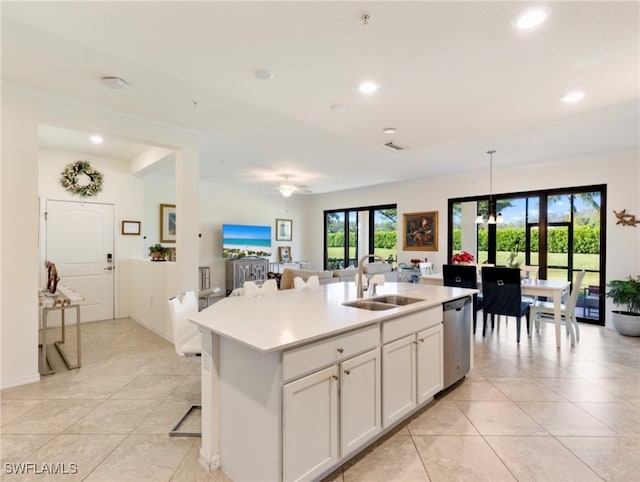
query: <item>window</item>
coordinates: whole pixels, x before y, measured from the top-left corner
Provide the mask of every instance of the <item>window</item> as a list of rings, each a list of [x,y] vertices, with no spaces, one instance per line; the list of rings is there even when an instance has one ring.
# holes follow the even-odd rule
[[[507,265],[511,257],[523,265],[538,265],[540,279],[557,279],[573,281],[577,271],[585,270],[586,274],[577,303],[576,315],[582,321],[604,324],[603,316],[605,284],[605,214],[606,185],[598,185],[521,193],[494,195],[498,212],[502,213],[504,220],[503,224],[474,223],[477,212],[486,212],[488,196],[482,196],[449,200],[449,245],[448,257],[462,250],[474,253],[478,263],[494,263],[498,265]]]
[[[389,262],[395,262],[397,258],[397,205],[384,205],[371,207],[353,208],[325,211],[325,252],[324,267],[329,270],[340,269],[350,266],[357,266],[359,256],[373,252]]]

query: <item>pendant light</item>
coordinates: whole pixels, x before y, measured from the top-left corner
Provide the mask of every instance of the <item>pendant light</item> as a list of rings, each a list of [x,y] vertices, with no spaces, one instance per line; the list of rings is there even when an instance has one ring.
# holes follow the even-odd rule
[[[500,224],[504,222],[504,219],[501,213],[496,214],[497,208],[497,204],[492,195],[492,185],[493,163],[492,159],[493,155],[496,151],[494,150],[490,150],[486,152],[490,155],[490,177],[489,196],[488,213],[488,217],[487,224]],[[480,224],[485,222],[483,215],[479,213],[476,219],[476,224]]]

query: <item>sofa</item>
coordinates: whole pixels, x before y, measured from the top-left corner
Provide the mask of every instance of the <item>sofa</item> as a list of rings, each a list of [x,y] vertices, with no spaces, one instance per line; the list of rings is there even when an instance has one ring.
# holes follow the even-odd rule
[[[283,271],[279,281],[279,289],[284,290],[293,288],[295,277],[300,277],[306,282],[310,276],[318,276],[320,285],[331,283],[355,281],[357,270],[354,266],[337,270],[326,270],[320,271],[285,268]],[[369,276],[376,274],[384,274],[386,281],[397,281],[397,272],[392,270],[391,265],[386,263],[372,263],[364,266],[364,273]]]

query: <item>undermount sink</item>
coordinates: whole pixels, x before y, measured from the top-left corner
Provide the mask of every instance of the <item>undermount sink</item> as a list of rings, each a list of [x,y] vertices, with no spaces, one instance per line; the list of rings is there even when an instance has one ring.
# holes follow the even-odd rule
[[[371,298],[371,302],[372,301],[389,304],[393,305],[402,306],[422,301],[425,301],[422,299],[414,298],[396,295],[385,295],[380,297]]]
[[[344,306],[353,307],[374,311],[379,311],[391,309],[410,304],[425,300],[421,299],[396,295],[386,295],[364,300],[362,299],[343,303]]]
[[[398,307],[395,305],[369,300],[355,300],[357,301],[347,302],[343,303],[344,306],[353,307],[373,311],[380,311],[392,309]]]

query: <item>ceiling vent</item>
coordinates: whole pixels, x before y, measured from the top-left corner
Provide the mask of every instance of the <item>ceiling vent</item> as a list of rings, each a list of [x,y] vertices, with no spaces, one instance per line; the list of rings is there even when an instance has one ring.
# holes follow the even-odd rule
[[[392,142],[388,142],[383,144],[382,145],[382,146],[391,150],[397,151],[401,151],[405,149],[405,148]]]

